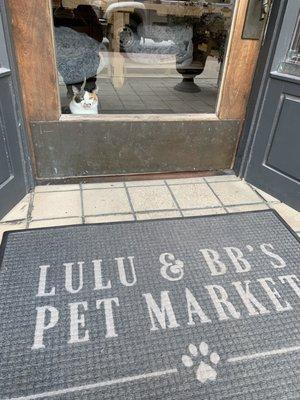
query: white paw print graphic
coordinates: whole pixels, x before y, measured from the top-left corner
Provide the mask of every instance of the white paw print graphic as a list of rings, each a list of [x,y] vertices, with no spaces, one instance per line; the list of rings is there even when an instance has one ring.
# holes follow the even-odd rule
[[[214,367],[219,363],[220,359],[219,355],[215,351],[209,354],[209,350],[208,345],[204,342],[200,342],[199,349],[193,344],[189,344],[188,349],[190,355],[182,355],[182,362],[184,366],[190,368],[194,366],[196,360],[192,360],[200,356],[208,358],[208,363],[201,360],[199,364],[197,362],[195,372],[197,380],[204,384],[208,379],[212,381],[216,379],[217,373]]]

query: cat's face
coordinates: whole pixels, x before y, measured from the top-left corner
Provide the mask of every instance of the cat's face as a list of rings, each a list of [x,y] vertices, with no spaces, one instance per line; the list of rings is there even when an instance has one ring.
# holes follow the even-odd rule
[[[74,95],[73,100],[77,105],[82,107],[85,110],[90,110],[94,108],[98,103],[97,89],[95,89],[91,92],[85,91],[82,87],[79,91],[75,86],[72,86]]]

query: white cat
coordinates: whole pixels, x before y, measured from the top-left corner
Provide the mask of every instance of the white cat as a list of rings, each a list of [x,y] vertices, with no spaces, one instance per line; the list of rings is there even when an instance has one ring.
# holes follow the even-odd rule
[[[70,110],[72,114],[80,114],[91,115],[98,114],[98,102],[99,104],[97,93],[98,92],[97,88],[90,92],[83,89],[84,85],[83,85],[80,90],[76,86],[72,86],[72,88],[74,95],[69,105]]]

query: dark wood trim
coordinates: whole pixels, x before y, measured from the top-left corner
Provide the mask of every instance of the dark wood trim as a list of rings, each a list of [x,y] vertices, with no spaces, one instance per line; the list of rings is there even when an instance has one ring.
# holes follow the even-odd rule
[[[40,170],[43,140],[36,141],[38,121],[51,123],[50,130],[54,127],[54,132],[44,132],[45,143],[51,141],[54,134],[61,133],[60,138],[63,149],[62,159],[69,156],[68,151],[65,146],[70,140],[64,138],[67,121],[60,120],[60,105],[56,64],[51,5],[50,0],[6,0],[10,12],[12,25],[12,36],[14,42],[23,98],[25,118],[30,125],[29,134],[29,141],[33,143],[33,159],[36,166],[36,180],[51,178],[42,174]],[[231,167],[238,137],[236,131],[239,121],[244,118],[244,110],[252,79],[249,68],[245,68],[245,64],[252,66],[258,51],[257,42],[241,40],[241,31],[244,20],[244,14],[248,0],[239,0],[237,4],[236,13],[231,31],[231,36],[219,102],[218,118],[214,114],[207,118],[212,125],[234,121],[235,127],[226,143],[225,136],[222,136],[222,145],[217,149],[213,146],[210,151],[210,156],[216,158],[210,166],[206,157],[199,146],[199,158],[193,167],[184,166],[184,170],[201,170],[227,168]],[[178,128],[182,127],[184,134],[189,133],[188,123],[193,124],[194,139],[198,133],[199,139],[203,134],[203,114],[188,116],[188,122],[185,115],[178,115],[176,122]],[[150,115],[139,115],[139,119],[158,130],[162,136],[166,130],[174,129],[175,121],[162,122],[156,121]],[[74,117],[74,123],[76,127],[78,138],[82,138],[86,133],[88,126],[86,120]],[[99,141],[105,140],[106,125],[102,115],[92,123],[97,124]],[[128,129],[129,124],[134,125],[136,121],[135,117],[128,115],[126,126],[112,120],[112,124],[116,123],[117,129]],[[97,175],[101,177],[102,168],[99,163]],[[35,126],[35,140],[32,139],[32,126]],[[53,174],[51,179],[64,179],[65,177],[58,177]],[[223,130],[225,132],[228,127],[225,123]],[[220,130],[217,140],[223,135]],[[79,172],[79,180],[83,179]],[[192,156],[191,163],[196,159]],[[128,173],[132,172],[129,167]]]
[[[249,0],[236,0],[236,7],[233,19],[230,37],[224,66],[224,70],[218,104],[217,116],[222,120],[233,119],[244,120],[248,98],[251,88],[253,76],[261,43],[260,39],[256,41],[248,39],[242,39],[243,28]]]
[[[26,116],[29,122],[38,121],[57,121],[60,116],[60,105],[53,30],[51,0],[6,0],[12,16],[12,30],[22,85],[22,90]],[[218,109],[218,118],[223,119],[243,119],[248,95],[250,90],[252,79],[252,74],[260,45],[259,41],[242,40],[241,35],[247,7],[249,0],[239,0],[236,5],[226,59]]]
[[[60,116],[60,105],[56,66],[56,59],[53,32],[52,11],[50,0],[7,0],[7,5],[11,17],[12,35],[18,67],[21,85],[25,116],[27,121],[40,120],[48,121],[51,120],[58,120]]]

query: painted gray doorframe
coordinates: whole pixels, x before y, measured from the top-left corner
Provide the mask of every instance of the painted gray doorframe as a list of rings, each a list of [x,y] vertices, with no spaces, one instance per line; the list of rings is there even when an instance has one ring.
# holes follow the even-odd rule
[[[284,1],[274,0],[272,12],[270,22],[266,36],[266,40],[261,52],[259,63],[255,78],[253,92],[250,100],[249,109],[252,115],[248,113],[244,127],[243,137],[241,141],[236,164],[240,171],[240,175],[244,176],[246,180],[297,209],[300,210],[300,100],[300,76],[289,74],[283,71],[281,67],[294,38],[296,28],[300,23],[300,0],[288,0]],[[299,64],[296,68],[300,68]]]
[[[9,28],[7,22],[7,17],[4,0],[0,0],[0,218],[14,206],[29,190],[32,185],[32,178],[26,142],[18,90],[11,45],[9,38]]]

